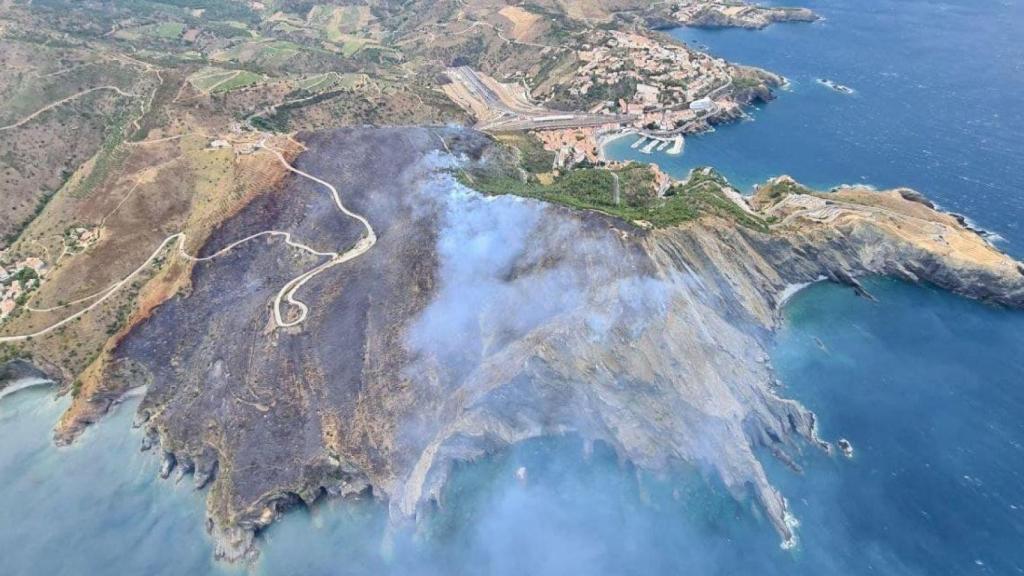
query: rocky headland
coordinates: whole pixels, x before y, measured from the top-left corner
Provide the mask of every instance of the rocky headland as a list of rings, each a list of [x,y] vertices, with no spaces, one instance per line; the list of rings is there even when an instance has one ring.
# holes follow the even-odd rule
[[[761,29],[775,23],[794,22],[813,22],[822,18],[807,7],[775,7],[743,4],[731,2],[702,2],[698,1],[676,12],[675,15],[679,22],[689,27],[716,28],[733,27],[751,29]]]
[[[19,358],[0,362],[0,398],[27,387],[53,382],[52,378],[47,371],[39,368],[28,360]]]
[[[103,369],[104,391],[96,398],[80,394],[75,404],[101,403],[134,387],[147,386],[137,419],[147,432],[144,447],[162,451],[164,475],[191,473],[197,488],[208,487],[208,524],[221,558],[238,561],[255,555],[254,536],[286,509],[325,497],[365,493],[388,503],[395,522],[410,521],[436,502],[452,465],[539,435],[571,433],[606,442],[639,467],[659,471],[686,464],[718,476],[739,497],[754,497],[787,545],[796,539],[784,496],[770,484],[754,449],[763,447],[796,469],[800,450],[831,448],[816,436],[815,416],[781,392],[767,357],[781,304],[795,285],[826,279],[858,287],[858,278],[878,274],[934,284],[962,295],[1012,307],[1024,306],[1024,269],[954,217],[938,211],[909,190],[877,192],[861,188],[815,193],[784,177],[770,181],[748,199],[711,177],[692,188],[716,187],[709,211],[667,226],[510,195],[484,196],[460,184],[452,174],[454,166],[485,165],[501,155],[493,139],[456,128],[352,128],[299,136],[308,148],[294,166],[335,185],[348,208],[371,222],[378,241],[368,252],[313,279],[297,294],[309,309],[304,322],[288,329],[275,326],[271,302],[284,284],[320,262],[316,256],[267,241],[242,246],[227,257],[194,264],[189,289],[157,308],[120,341]],[[309,179],[293,176],[272,193],[258,196],[212,234],[202,251],[208,255],[258,230],[286,230],[309,246],[326,250],[357,244],[366,232],[360,223],[337,212],[327,191]],[[89,421],[66,418],[57,435],[69,440]]]

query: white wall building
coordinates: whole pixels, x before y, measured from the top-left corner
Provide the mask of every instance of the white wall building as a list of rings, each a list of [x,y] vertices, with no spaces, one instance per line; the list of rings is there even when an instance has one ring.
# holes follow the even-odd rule
[[[713,110],[715,106],[713,101],[709,98],[705,97],[694,101],[689,104],[689,109],[695,112],[705,112]]]

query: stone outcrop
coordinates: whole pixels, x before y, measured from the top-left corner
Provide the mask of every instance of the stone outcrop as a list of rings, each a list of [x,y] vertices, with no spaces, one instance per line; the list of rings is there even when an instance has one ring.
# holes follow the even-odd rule
[[[34,386],[43,383],[56,383],[60,377],[52,375],[60,372],[51,367],[47,369],[39,366],[26,359],[13,359],[0,364],[0,398],[6,395],[29,386]]]
[[[253,535],[287,509],[323,497],[367,493],[388,502],[395,520],[412,519],[440,493],[452,465],[538,435],[570,433],[604,441],[639,466],[656,471],[687,463],[715,473],[738,495],[753,494],[787,544],[794,539],[785,499],[769,482],[753,449],[762,445],[791,465],[807,446],[829,447],[815,437],[815,415],[779,394],[766,354],[787,287],[825,277],[852,283],[864,275],[885,274],[944,287],[961,294],[1011,306],[1024,305],[1024,278],[1018,265],[955,219],[902,192],[877,193],[857,188],[817,195],[784,178],[768,184],[745,207],[772,222],[771,231],[755,231],[712,216],[671,228],[649,230],[601,214],[512,197],[485,198],[456,184],[443,168],[456,156],[471,163],[487,157],[490,141],[480,134],[456,129],[348,129],[310,135],[297,167],[337,185],[347,207],[371,221],[379,240],[368,253],[310,281],[297,296],[310,307],[307,321],[296,328],[274,329],[269,304],[280,287],[317,261],[278,242],[254,243],[225,258],[195,265],[190,292],[166,302],[121,341],[106,376],[123,387],[149,385],[138,418],[163,452],[166,475],[175,467],[194,474],[196,487],[209,486],[208,514],[220,557],[237,561],[253,554]],[[279,191],[256,199],[211,236],[204,254],[261,229],[287,230],[310,246],[331,250],[358,242],[363,228],[337,212],[324,188],[296,176]]]
[[[740,8],[736,5],[708,2],[705,6],[686,16],[682,23],[691,27],[714,28],[734,27],[752,29],[759,29],[764,28],[774,23],[793,22],[814,22],[821,18],[811,10],[806,8],[782,7],[748,6]]]

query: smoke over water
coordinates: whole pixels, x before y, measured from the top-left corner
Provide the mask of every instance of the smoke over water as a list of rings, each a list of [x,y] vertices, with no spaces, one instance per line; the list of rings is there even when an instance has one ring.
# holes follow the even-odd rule
[[[389,531],[385,519],[365,509],[355,513],[343,510],[344,503],[331,503],[307,516],[300,514],[285,520],[272,530],[264,561],[264,573],[273,574],[299,568],[302,574],[488,575],[503,576],[523,575],[724,574],[750,564],[735,561],[735,542],[771,557],[782,553],[771,527],[757,520],[749,503],[736,502],[722,486],[689,471],[657,479],[621,462],[608,446],[598,443],[591,452],[577,437],[533,439],[472,463],[456,466],[439,506],[415,530]],[[336,547],[326,551],[319,539],[335,537]],[[310,540],[309,526],[317,526]]]
[[[13,521],[0,523],[5,574],[58,576],[88,574],[327,576],[438,575],[807,574],[1008,574],[1020,557],[1016,529],[1019,487],[1005,443],[1017,438],[1021,399],[1017,367],[1005,359],[1022,345],[1021,317],[939,293],[905,286],[871,286],[881,303],[862,302],[840,288],[821,285],[795,300],[795,316],[776,356],[787,381],[825,410],[827,423],[855,434],[859,456],[850,462],[807,452],[805,475],[796,475],[765,458],[771,477],[787,489],[803,522],[799,549],[780,551],[777,537],[751,501],[736,501],[722,485],[683,468],[652,476],[621,462],[611,448],[598,442],[591,451],[575,436],[531,440],[455,468],[437,507],[415,527],[390,531],[387,507],[369,500],[326,500],[309,510],[293,510],[263,534],[261,559],[250,572],[213,563],[211,542],[203,535],[202,497],[185,482],[158,479],[159,458],[138,451],[141,432],[129,429],[136,401],[127,402],[70,448],[56,449],[50,440],[51,427],[67,404],[41,388],[23,390],[0,400],[0,466],[4,479],[0,506]],[[923,323],[935,328],[932,338],[922,343],[915,328]],[[843,356],[821,352],[812,336],[820,337]],[[924,489],[929,480],[948,480],[939,491]],[[957,363],[967,336],[969,365]],[[863,362],[866,374],[851,372],[848,362]],[[841,328],[860,318],[862,331]],[[961,546],[943,544],[951,534],[961,539]],[[892,394],[894,378],[908,394]],[[914,410],[935,420],[906,418]],[[956,393],[966,387],[975,401]],[[984,417],[992,427],[972,426]],[[965,368],[978,370],[964,381]]]
[[[906,417],[907,397],[892,393],[892,375],[925,345],[908,333],[904,350],[881,337],[893,330],[886,296],[877,305],[838,299],[824,307],[832,312],[862,306],[834,326],[798,327],[787,337],[797,359],[816,358],[795,370],[791,355],[786,383],[804,382],[805,391],[839,380],[840,398],[824,403],[824,421],[856,420],[837,428],[856,432],[857,460],[831,458],[814,449],[798,454],[806,475],[795,474],[765,450],[754,451],[761,436],[782,435],[794,407],[765,390],[764,348],[708,295],[723,284],[698,261],[658,259],[649,237],[596,216],[515,198],[484,198],[440,175],[408,196],[426,212],[436,211],[436,271],[429,299],[407,322],[408,385],[427,391],[395,439],[412,459],[398,486],[373,486],[391,505],[368,498],[322,499],[310,508],[296,508],[261,533],[261,555],[251,574],[414,576],[495,574],[913,574],[920,535],[931,525],[914,525],[904,538],[888,528],[926,508],[940,523],[942,508],[919,481],[900,495],[889,497],[904,479],[887,472],[943,465],[948,479],[970,474],[970,494],[996,495],[998,507],[981,508],[993,518],[1018,505],[1017,482],[998,483],[997,467],[948,459],[978,455],[961,447],[941,454],[935,449],[985,434],[1004,452],[1019,419],[1019,397],[975,406],[952,395],[930,393],[945,372],[929,373],[911,403],[935,396],[927,413],[945,415],[954,409],[1007,406],[996,418],[1006,438],[987,427],[968,427],[983,418],[974,412],[952,420],[968,426],[945,438],[900,428],[916,424]],[[5,574],[230,574],[243,571],[212,562],[212,543],[204,534],[203,499],[189,481],[160,480],[158,458],[138,450],[143,431],[129,429],[136,400],[129,400],[72,447],[56,450],[50,441],[50,429],[64,406],[37,388],[0,398],[0,509],[17,522],[0,523]],[[944,340],[910,372],[942,365],[960,345],[963,318],[979,314],[977,305],[945,297],[920,313],[918,292],[897,305],[900,328],[952,317],[932,333]],[[970,354],[1008,371],[992,381],[980,376],[973,394],[1006,394],[1018,373],[1004,360],[1019,348],[1020,325],[989,319]],[[952,559],[956,546],[928,547],[948,562],[945,573],[965,573],[977,560],[995,566],[991,534],[1020,534],[990,530]],[[780,550],[769,476],[793,501],[802,543],[795,550]],[[855,318],[868,318],[863,341],[845,342]],[[849,365],[867,365],[870,376],[858,381]],[[872,455],[872,449],[897,449],[886,462]],[[823,353],[811,336],[821,334],[832,353]]]
[[[792,537],[783,521],[785,503],[770,485],[751,447],[750,429],[779,439],[789,433],[782,427],[789,408],[766,390],[769,377],[763,365],[752,360],[763,355],[758,341],[731,323],[688,264],[665,266],[654,261],[643,232],[588,212],[577,212],[513,196],[484,197],[441,173],[419,192],[426,202],[436,202],[438,217],[436,290],[432,301],[408,326],[406,345],[413,358],[405,371],[413,386],[442,393],[427,395],[400,435],[411,452],[422,454],[391,503],[397,516],[413,516],[423,504],[438,498],[454,462],[475,458],[524,440],[553,434],[576,433],[587,439],[607,441],[620,456],[646,469],[663,471],[679,464],[696,465],[711,477],[721,477],[738,499],[753,495],[785,538]]]

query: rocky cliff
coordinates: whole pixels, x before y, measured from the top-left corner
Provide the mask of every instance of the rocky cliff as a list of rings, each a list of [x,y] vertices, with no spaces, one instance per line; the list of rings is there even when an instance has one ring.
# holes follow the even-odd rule
[[[682,20],[683,24],[693,27],[710,28],[719,28],[734,27],[752,29],[759,29],[764,28],[774,23],[791,22],[814,22],[821,18],[810,9],[797,7],[770,7],[749,5],[743,6],[732,4],[710,2],[700,8],[691,12],[687,12]]]
[[[795,467],[793,456],[808,446],[829,447],[815,437],[815,416],[779,394],[766,354],[788,286],[826,278],[853,285],[861,275],[888,274],[1010,306],[1024,305],[1024,271],[952,216],[937,212],[909,191],[878,193],[858,188],[818,195],[785,178],[770,182],[749,201],[730,195],[737,205],[772,224],[768,230],[753,230],[713,214],[675,227],[649,229],[605,215],[511,196],[485,197],[459,185],[445,169],[454,162],[477,163],[493,144],[484,135],[453,129],[348,129],[304,136],[308,148],[295,166],[336,186],[347,207],[372,222],[378,242],[365,254],[314,278],[296,295],[310,311],[304,322],[292,328],[275,327],[270,304],[281,287],[322,260],[276,241],[251,243],[222,258],[194,265],[190,292],[169,300],[121,341],[105,374],[117,389],[148,385],[138,420],[149,431],[146,444],[164,451],[165,473],[192,473],[197,487],[209,486],[208,513],[220,556],[236,560],[253,554],[253,535],[289,507],[330,495],[368,492],[389,503],[395,521],[413,518],[438,495],[452,465],[537,435],[571,433],[605,441],[640,467],[659,471],[685,462],[718,475],[739,496],[754,495],[786,543],[794,539],[784,497],[771,486],[753,449],[762,446]],[[203,250],[207,254],[262,229],[286,230],[307,245],[326,251],[356,244],[365,232],[359,222],[338,212],[324,187],[296,175],[276,193],[260,196],[215,232]]]

